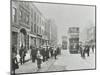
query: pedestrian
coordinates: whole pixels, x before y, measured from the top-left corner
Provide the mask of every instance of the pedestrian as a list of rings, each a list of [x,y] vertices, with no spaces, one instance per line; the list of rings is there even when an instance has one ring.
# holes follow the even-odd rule
[[[12,58],[11,56],[12,60],[10,61],[12,61],[11,65],[11,69],[12,73],[11,71],[12,75],[15,75],[15,70],[19,68],[19,67],[16,55],[17,55],[17,53],[14,49],[13,47],[12,50]]]
[[[56,55],[57,57],[57,50],[58,49],[54,48],[54,58],[57,59]]]
[[[25,62],[25,58],[27,51],[25,47],[24,46],[23,57],[23,65]]]
[[[25,53],[23,45],[22,45],[19,52],[20,57],[20,61],[21,65],[24,64],[25,54]]]
[[[41,50],[41,54],[43,57],[43,62],[45,62],[46,58],[46,52],[44,47],[42,46]]]
[[[57,56],[59,53],[59,47],[57,47]]]
[[[82,57],[85,58],[86,48],[86,46],[83,46],[82,49]]]
[[[57,55],[61,54],[61,51],[59,47],[57,47]]]
[[[36,48],[33,46],[31,50],[31,52],[32,62],[35,62],[36,56]]]
[[[87,46],[87,56],[89,56],[90,50],[90,48],[88,44]]]
[[[92,51],[94,54],[94,44],[92,47]]]
[[[82,58],[83,55],[82,46],[79,47],[79,48],[81,56]]]
[[[53,57],[53,48],[51,47],[49,48],[50,50],[51,57]]]
[[[61,56],[61,47],[59,47],[59,53]]]
[[[48,61],[49,57],[49,50],[47,45],[46,48],[46,53],[45,51],[46,57],[46,61]]]
[[[37,66],[39,70],[41,67],[43,57],[42,56],[40,52],[40,50],[38,50],[37,53]]]
[[[44,60],[47,61],[47,50],[45,46],[44,49]]]

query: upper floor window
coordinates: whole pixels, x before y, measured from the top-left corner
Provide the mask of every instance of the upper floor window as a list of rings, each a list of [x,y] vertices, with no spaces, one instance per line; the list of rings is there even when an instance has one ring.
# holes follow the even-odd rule
[[[34,21],[36,24],[36,13],[34,11]]]
[[[36,22],[38,25],[39,21],[39,17],[40,16],[36,15]]]
[[[26,15],[26,23],[29,24],[29,15]]]
[[[22,22],[22,11],[19,11],[19,17]]]
[[[16,22],[17,21],[16,17],[17,19],[17,12],[16,8],[12,8],[12,18],[13,22]]]
[[[24,14],[22,20],[24,23],[28,25],[29,23],[29,15],[26,14],[26,13],[22,13]]]

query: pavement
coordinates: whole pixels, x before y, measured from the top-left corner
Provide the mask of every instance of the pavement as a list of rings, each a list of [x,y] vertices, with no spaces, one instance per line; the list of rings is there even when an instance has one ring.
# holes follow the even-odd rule
[[[85,59],[82,58],[80,54],[70,54],[68,50],[62,50],[62,51],[61,55],[58,55],[56,60],[53,58],[51,58],[47,61],[42,63],[42,65],[41,69],[38,70],[37,68],[37,64],[36,63],[38,62],[32,63],[32,61],[31,60],[22,65],[20,65],[19,69],[18,69],[14,72],[19,73],[28,73],[41,72],[45,72],[56,71],[71,70],[75,70],[90,69],[94,69],[95,67],[95,53],[91,52],[90,51],[90,55],[88,58],[87,55]]]
[[[26,73],[39,72],[46,72],[51,65],[55,62],[55,59],[54,58],[50,58],[48,61],[42,62],[41,67],[41,69],[38,69],[37,66],[37,62],[36,60],[33,64],[32,60],[31,60],[27,62],[22,65],[19,64],[19,69],[15,69],[17,70],[14,72],[19,73]]]

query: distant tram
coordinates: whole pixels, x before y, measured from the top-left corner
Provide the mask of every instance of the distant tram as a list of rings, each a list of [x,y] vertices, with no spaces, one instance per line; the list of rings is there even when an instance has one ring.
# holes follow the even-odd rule
[[[63,41],[62,44],[62,49],[66,50],[67,48],[67,41]]]

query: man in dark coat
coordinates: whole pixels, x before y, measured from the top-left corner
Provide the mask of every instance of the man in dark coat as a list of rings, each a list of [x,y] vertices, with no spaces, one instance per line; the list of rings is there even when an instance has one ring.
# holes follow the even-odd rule
[[[22,45],[19,52],[20,58],[20,63],[23,64],[24,64],[25,60],[26,52],[25,46],[24,48],[23,45]]]
[[[88,45],[87,47],[87,55],[89,56],[90,51],[90,47]]]
[[[46,58],[46,53],[45,48],[42,47],[41,50],[41,54],[43,57],[43,62],[45,62]]]
[[[49,50],[47,45],[46,50],[46,60],[50,59],[49,58]]]
[[[94,44],[92,47],[92,51],[94,54]]]
[[[82,56],[85,60],[85,55],[87,48],[86,46],[83,46],[83,54]]]
[[[53,50],[51,46],[49,49],[51,56],[52,58],[53,56]]]
[[[55,47],[54,52],[54,56],[56,60],[57,58],[57,49]]]
[[[36,48],[34,47],[33,46],[31,50],[32,62],[35,62],[36,56]]]
[[[83,57],[83,53],[82,46],[79,47],[79,48],[81,56],[82,57]]]
[[[57,48],[57,54],[58,56],[61,52],[60,48],[58,46]]]

